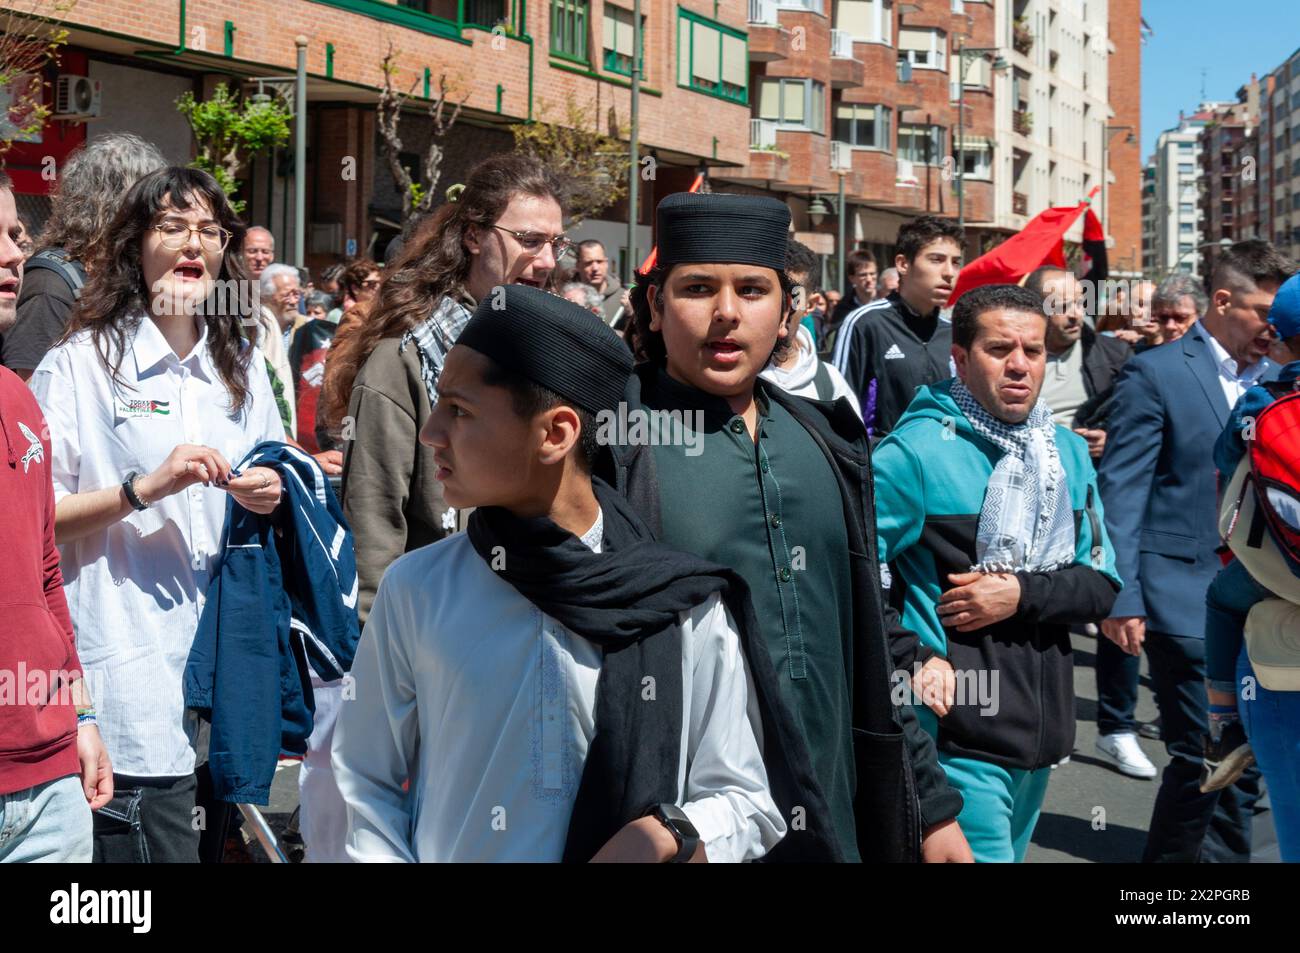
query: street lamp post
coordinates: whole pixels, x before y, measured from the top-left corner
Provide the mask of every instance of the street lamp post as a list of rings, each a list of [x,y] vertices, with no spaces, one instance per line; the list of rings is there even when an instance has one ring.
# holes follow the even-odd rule
[[[1224,252],[1231,247],[1233,243],[1231,239],[1223,238],[1215,242],[1204,243],[1188,249],[1180,254],[1174,263],[1166,277],[1172,276],[1178,272],[1179,267],[1184,259],[1190,254],[1212,248],[1217,248]]]
[[[994,56],[991,70],[1000,72],[1006,69],[1009,64],[996,48],[965,48],[964,38],[959,38],[957,48],[958,61],[957,98],[958,120],[956,181],[958,197],[958,225],[964,232],[965,222],[964,163],[964,115],[965,103],[964,99],[965,81],[969,68],[976,60]]]
[[[306,54],[309,38],[300,34],[294,38],[297,52],[294,105],[295,115],[294,252],[295,268],[305,268],[305,226],[306,156],[306,139],[307,135],[306,114],[307,101],[306,82]]]

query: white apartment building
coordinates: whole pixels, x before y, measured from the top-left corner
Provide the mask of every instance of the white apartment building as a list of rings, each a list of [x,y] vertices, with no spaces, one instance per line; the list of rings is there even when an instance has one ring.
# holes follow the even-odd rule
[[[1144,203],[1144,233],[1151,244],[1143,249],[1148,273],[1157,279],[1176,271],[1197,276],[1201,258],[1195,251],[1202,242],[1202,213],[1198,202],[1200,163],[1199,131],[1206,125],[1209,114],[1206,108],[1214,104],[1204,104],[1203,109],[1191,117],[1183,118],[1178,126],[1161,133],[1148,166],[1153,188],[1149,203]]]
[[[1054,205],[1076,204],[1095,186],[1101,185],[1112,112],[1108,104],[1108,68],[1113,46],[1108,38],[1108,3],[1104,0],[1003,0],[997,4],[996,32],[1010,67],[997,77],[996,219],[999,227],[1017,231],[1033,216]],[[1066,237],[1076,241],[1081,237],[1081,221]],[[1112,130],[1109,135],[1128,135],[1127,131]],[[1093,204],[1100,211],[1100,196]]]

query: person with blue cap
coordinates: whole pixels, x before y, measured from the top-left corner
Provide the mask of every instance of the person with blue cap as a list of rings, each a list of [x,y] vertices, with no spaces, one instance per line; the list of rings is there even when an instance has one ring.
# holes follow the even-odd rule
[[[1257,762],[1270,790],[1281,854],[1285,862],[1300,862],[1300,692],[1271,691],[1259,684],[1243,642],[1247,616],[1260,601],[1282,597],[1294,602],[1294,591],[1275,594],[1260,583],[1238,557],[1220,571],[1208,590],[1205,638],[1209,733],[1207,737],[1201,788],[1206,793],[1232,785],[1249,766]],[[1251,467],[1246,458],[1256,437],[1256,424],[1264,410],[1284,396],[1300,390],[1300,275],[1294,275],[1280,286],[1267,317],[1277,341],[1274,351],[1289,359],[1275,381],[1250,387],[1236,404],[1227,427],[1215,445],[1215,462],[1222,486],[1228,486],[1241,466]],[[1300,578],[1300,566],[1287,558],[1287,569]]]

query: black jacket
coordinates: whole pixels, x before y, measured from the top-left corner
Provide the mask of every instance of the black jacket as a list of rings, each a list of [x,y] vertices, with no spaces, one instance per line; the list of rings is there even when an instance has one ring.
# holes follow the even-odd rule
[[[873,483],[866,435],[847,401],[825,402],[806,400],[772,387],[769,392],[806,430],[823,451],[839,485],[852,561],[854,629],[857,635],[853,669],[853,727],[857,783],[855,801],[859,852],[864,861],[917,861],[922,830],[957,816],[963,804],[960,795],[947,783],[932,740],[919,723],[910,705],[894,705],[891,677],[896,669],[908,670],[917,655],[918,637],[903,627],[882,596],[877,555]],[[604,445],[594,471],[624,495],[658,538],[662,534],[659,488],[653,451],[643,445]],[[625,397],[629,411],[641,408],[642,376],[656,373],[654,366],[642,364],[631,377]],[[772,859],[781,859],[779,845]]]
[[[1083,380],[1088,399],[1076,412],[1072,426],[1104,429],[1116,380],[1122,367],[1134,353],[1133,348],[1121,339],[1096,332],[1093,328],[1085,324],[1082,329],[1080,340],[1083,350]]]
[[[834,362],[858,397],[868,435],[877,440],[886,436],[910,404],[919,386],[947,379],[955,373],[951,360],[952,324],[939,319],[937,310],[928,319],[936,324],[928,340],[921,340],[916,329],[925,323],[928,317],[916,314],[896,290],[885,298],[873,302],[852,313],[840,327],[834,351]]]

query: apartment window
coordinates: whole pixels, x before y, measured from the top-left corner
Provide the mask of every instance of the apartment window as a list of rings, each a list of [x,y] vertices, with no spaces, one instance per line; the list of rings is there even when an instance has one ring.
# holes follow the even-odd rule
[[[897,154],[899,158],[918,164],[940,164],[945,154],[944,143],[944,127],[935,126],[900,124],[898,131],[898,143]]]
[[[963,169],[964,177],[979,179],[990,179],[992,171],[992,150],[987,143],[968,143],[962,151]]]
[[[1195,175],[1195,165],[1192,163],[1179,163],[1178,170],[1179,175]]]
[[[888,44],[892,45],[892,2],[888,0],[840,0],[835,6],[835,17],[834,28],[847,32],[856,40]]]
[[[1195,143],[1189,142],[1181,142],[1177,144],[1178,151],[1183,152],[1192,152],[1195,147]]]
[[[803,79],[766,78],[761,81],[759,104],[759,118],[773,120],[784,126],[790,126],[807,129],[817,133],[824,133],[825,95],[825,84],[816,81]]]
[[[463,8],[464,23],[490,28],[507,21],[508,13],[506,0],[465,0]],[[457,15],[457,3],[447,3],[449,18],[455,20]],[[437,13],[436,9],[429,9],[425,12]],[[430,2],[429,7],[434,8],[435,4]]]
[[[833,135],[834,140],[846,142],[858,147],[886,150],[891,149],[890,126],[891,109],[882,105],[841,104],[836,105]]]
[[[1194,203],[1187,202],[1185,203],[1180,203],[1179,212],[1182,215],[1194,214],[1195,210]]]
[[[550,6],[551,16],[550,51],[552,55],[586,64],[588,60],[588,30],[589,8],[588,0],[551,0]]]
[[[1291,207],[1293,211],[1294,210],[1300,211],[1300,192],[1292,195]]]
[[[903,28],[899,30],[898,57],[900,61],[906,60],[915,68],[944,70],[946,61],[947,41],[945,32],[937,29],[921,29]]]
[[[603,27],[603,63],[605,70],[631,76],[633,63],[634,22],[632,11],[606,4],[604,8]],[[641,56],[644,56],[645,18],[643,15],[641,26]]]
[[[1300,158],[1297,158],[1294,162],[1292,168],[1292,176],[1300,176]]]
[[[1189,235],[1194,233],[1195,228],[1194,223],[1188,222],[1182,222],[1179,227],[1180,233]]]
[[[698,15],[678,8],[678,85],[740,103],[747,103],[748,54],[745,34]]]

